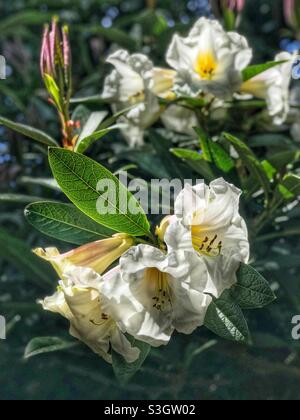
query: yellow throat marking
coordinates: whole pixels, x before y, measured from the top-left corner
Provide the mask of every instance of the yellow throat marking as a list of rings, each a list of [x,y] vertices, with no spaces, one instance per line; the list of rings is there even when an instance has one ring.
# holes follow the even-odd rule
[[[214,74],[217,68],[217,63],[214,56],[211,52],[208,52],[204,53],[199,53],[196,60],[194,67],[195,71],[197,72],[202,79],[211,80],[212,80]]]

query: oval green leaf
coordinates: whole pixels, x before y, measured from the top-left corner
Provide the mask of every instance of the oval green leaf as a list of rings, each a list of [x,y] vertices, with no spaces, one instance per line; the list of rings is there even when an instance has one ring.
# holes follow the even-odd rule
[[[77,153],[58,148],[49,148],[49,160],[53,174],[62,190],[74,205],[89,217],[102,225],[118,232],[125,233],[134,236],[150,236],[150,225],[144,212],[141,206],[138,202],[119,180],[109,171],[101,165],[89,158]],[[100,207],[107,211],[98,211]]]
[[[51,237],[71,244],[82,245],[91,242],[108,238],[115,234],[116,232],[98,224],[85,215],[74,206],[62,203],[46,202],[37,202],[29,205],[25,210],[25,216],[30,224],[42,233]]]

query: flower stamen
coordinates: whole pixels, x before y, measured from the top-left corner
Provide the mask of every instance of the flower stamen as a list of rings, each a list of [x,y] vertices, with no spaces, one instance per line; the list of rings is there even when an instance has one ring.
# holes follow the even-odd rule
[[[211,80],[212,80],[214,73],[215,72],[217,67],[217,63],[215,59],[213,54],[211,52],[208,52],[204,53],[199,53],[196,60],[194,68],[195,70],[199,75],[202,79]]]
[[[203,239],[200,238],[196,236],[193,236],[193,245],[195,250],[200,253],[207,256],[217,256],[221,255],[223,246],[223,242],[221,241],[220,240],[216,246],[216,243],[218,239],[218,235],[217,234],[211,239],[207,236]]]
[[[171,291],[169,286],[169,282],[168,275],[165,273],[161,272],[157,269],[153,268],[148,270],[148,275],[152,282],[155,281],[154,287],[156,291],[156,295],[152,298],[153,302],[153,308],[155,308],[159,311],[169,311],[172,306],[172,302]]]

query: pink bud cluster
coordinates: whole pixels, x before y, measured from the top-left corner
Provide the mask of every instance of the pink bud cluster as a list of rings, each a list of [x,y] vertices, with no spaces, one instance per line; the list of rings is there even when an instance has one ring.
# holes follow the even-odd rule
[[[40,63],[41,73],[43,77],[47,74],[51,76],[55,79],[57,76],[59,66],[65,73],[69,70],[71,63],[71,51],[69,37],[69,32],[68,27],[64,26],[65,27],[60,28],[57,18],[53,18],[51,27],[48,25],[45,26],[43,37],[42,44],[40,59]]]

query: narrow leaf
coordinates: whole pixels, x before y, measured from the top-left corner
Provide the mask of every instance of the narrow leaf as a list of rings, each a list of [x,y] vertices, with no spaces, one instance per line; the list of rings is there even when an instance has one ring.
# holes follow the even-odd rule
[[[75,341],[67,341],[60,338],[54,337],[40,337],[32,340],[27,346],[25,350],[24,358],[27,359],[40,355],[60,351],[68,350],[75,347],[79,345],[79,343]]]
[[[16,123],[8,119],[1,116],[0,117],[0,124],[1,124],[14,131],[40,143],[44,144],[48,146],[58,146],[58,144],[55,139],[54,139],[44,132],[27,125]]]
[[[243,70],[242,74],[243,78],[244,83],[245,82],[266,71],[272,68],[285,63],[287,61],[275,61],[271,62],[268,62],[264,64],[248,66],[247,68]]]
[[[74,244],[81,245],[91,242],[108,238],[117,232],[115,232],[98,224],[78,210],[77,208],[67,204],[50,202],[39,202],[28,205],[25,211],[25,215],[29,223],[44,234],[59,240]]]
[[[267,175],[263,167],[260,162],[252,151],[244,142],[233,136],[227,133],[224,133],[225,138],[233,145],[239,155],[241,159],[244,163],[253,177],[255,177],[262,187],[265,193],[265,197],[268,202],[271,185]]]
[[[170,151],[177,157],[184,160],[191,169],[202,176],[205,180],[210,181],[214,180],[216,177],[209,164],[204,160],[203,155],[198,152],[185,149],[175,148]]]

